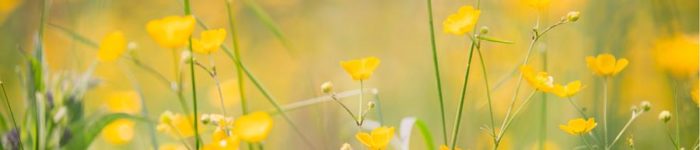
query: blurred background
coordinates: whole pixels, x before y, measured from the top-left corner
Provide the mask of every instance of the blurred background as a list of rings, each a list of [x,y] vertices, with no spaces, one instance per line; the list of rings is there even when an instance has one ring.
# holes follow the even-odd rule
[[[511,41],[515,44],[484,43],[482,49],[492,93],[497,124],[503,119],[517,82],[517,73],[512,72],[524,58],[538,15],[541,29],[555,23],[569,11],[581,11],[581,20],[557,27],[547,34],[536,46],[530,62],[539,70],[546,69],[559,82],[581,80],[585,88],[574,99],[598,120],[602,120],[602,80],[586,68],[585,57],[606,53],[629,59],[630,65],[611,81],[609,114],[611,138],[624,126],[631,114],[631,108],[643,101],[650,101],[653,109],[639,118],[617,144],[620,149],[627,148],[627,138],[632,136],[638,149],[670,149],[673,145],[665,136],[665,124],[656,118],[661,110],[674,110],[674,97],[679,103],[680,121],[681,145],[690,148],[698,139],[698,108],[691,98],[692,87],[697,85],[698,49],[675,53],[676,47],[662,44],[666,40],[673,38],[698,45],[698,0],[552,0],[548,8],[540,12],[528,6],[524,0],[484,0],[480,3],[481,13],[478,27],[489,26],[489,36]],[[324,81],[334,82],[336,92],[359,89],[359,82],[353,81],[339,65],[340,61],[376,55],[382,62],[370,79],[364,82],[366,88],[377,88],[385,125],[398,127],[404,117],[416,117],[427,122],[437,145],[442,143],[440,112],[432,62],[426,1],[419,0],[254,0],[271,18],[288,42],[286,46],[243,1],[233,0],[237,34],[240,42],[242,60],[263,85],[284,105],[324,95],[319,88]],[[173,73],[171,50],[159,47],[147,34],[145,26],[148,21],[166,16],[182,14],[182,0],[49,0],[47,18],[43,43],[50,72],[84,72],[95,59],[97,51],[54,26],[63,27],[96,42],[113,30],[122,30],[141,61],[171,79]],[[30,53],[39,28],[41,4],[39,0],[0,0],[0,57],[0,78],[6,85],[11,102],[16,110],[26,107],[21,74],[27,61],[21,55]],[[544,102],[538,93],[506,135],[502,149],[539,149],[540,133],[546,133],[546,143],[553,149],[571,149],[582,144],[579,138],[566,134],[557,126],[579,116],[566,100],[549,94]],[[133,73],[144,92],[145,105],[152,114],[148,118],[157,119],[161,112],[168,110],[180,112],[176,95],[154,76],[124,60],[113,63],[100,63],[94,73],[103,82],[88,92],[85,100],[86,114],[104,114],[105,95],[117,91],[135,90],[126,73]],[[467,38],[442,33],[442,20],[464,5],[477,5],[475,0],[433,0],[435,32],[447,112],[448,134],[454,119],[467,62],[469,42]],[[288,112],[292,119],[319,149],[337,149],[346,141],[358,149],[362,145],[353,137],[357,130],[354,123],[336,103],[328,102]],[[487,134],[478,128],[489,124],[488,111],[482,68],[474,66],[468,87],[460,144],[465,149],[489,149],[491,144]],[[212,55],[224,88],[226,108],[237,117],[240,113],[235,65],[221,50]],[[225,0],[196,0],[191,2],[194,15],[210,27],[228,29]],[[274,129],[265,144],[267,149],[303,149],[307,148],[281,117],[276,116]],[[201,113],[220,113],[214,81],[204,72],[197,69],[196,78]],[[125,145],[113,145],[98,138],[90,149],[150,149],[145,127],[138,126],[135,139]],[[269,110],[273,107],[247,79],[245,91],[251,110]],[[691,67],[690,74],[679,73],[664,59],[668,53],[675,54],[667,57],[689,60]],[[425,145],[417,132],[413,132],[411,148],[423,149]],[[351,110],[358,108],[355,95],[344,100]],[[159,134],[159,143],[178,143],[175,139]],[[531,88],[524,83],[520,95],[527,96]],[[206,56],[196,55],[198,60],[208,60]],[[230,35],[224,45],[231,47]],[[378,116],[371,114],[368,119],[377,120]],[[15,111],[16,116],[24,115],[22,111]],[[190,95],[189,84],[184,93]],[[478,65],[478,56],[472,64]],[[545,105],[547,113],[541,111]],[[195,34],[203,29],[198,27]]]

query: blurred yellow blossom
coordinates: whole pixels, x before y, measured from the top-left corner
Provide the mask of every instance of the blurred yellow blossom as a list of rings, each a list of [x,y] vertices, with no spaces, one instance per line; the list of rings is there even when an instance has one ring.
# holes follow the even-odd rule
[[[122,31],[113,31],[105,36],[102,40],[99,46],[99,50],[97,56],[98,60],[101,62],[110,62],[115,60],[119,58],[126,50],[127,43],[123,33]]]
[[[164,145],[159,145],[159,150],[188,150],[188,148],[179,144],[162,144]]]
[[[146,26],[147,31],[152,38],[161,46],[165,48],[179,48],[186,45],[195,27],[195,18],[192,16],[169,16],[161,19],[153,20],[149,21]]]
[[[586,59],[587,65],[589,69],[590,69],[597,75],[605,77],[610,77],[614,76],[624,69],[628,64],[629,62],[626,58],[621,58],[616,60],[615,56],[614,56],[610,54],[601,54],[596,57],[592,56],[587,56]]]
[[[357,133],[356,136],[357,140],[359,141],[366,146],[371,150],[385,150],[390,141],[393,137],[395,128],[393,127],[379,127],[374,129],[371,133],[361,132]]]
[[[658,65],[668,71],[672,74],[677,77],[692,77],[693,75],[697,75],[700,61],[700,47],[697,39],[694,39],[682,36],[676,36],[669,38],[665,38],[658,40],[655,44],[655,54]]]
[[[226,38],[226,30],[224,29],[214,29],[210,30],[207,30],[200,33],[200,38],[198,39],[192,39],[192,47],[194,52],[204,54],[210,54],[214,52],[219,49],[219,48]]]
[[[4,23],[4,22],[10,14],[12,14],[16,8],[22,4],[23,0],[2,0],[4,1],[0,1],[0,24]]]
[[[341,61],[340,64],[348,74],[350,74],[353,80],[365,80],[369,78],[377,67],[379,65],[380,61],[378,58],[374,57],[367,57],[365,58],[346,61]]]
[[[574,81],[573,81],[564,86],[560,85],[562,84],[555,84],[551,92],[558,96],[564,98],[570,97],[578,93],[580,90],[582,86],[580,81],[578,80]]]
[[[550,5],[551,1],[552,0],[525,0],[528,5],[529,6],[539,10],[545,9],[546,8]]]
[[[544,72],[535,72],[533,68],[531,66],[525,65],[520,68],[520,69],[526,81],[537,90],[539,90],[545,92],[550,92],[552,89],[554,85],[553,84],[553,77],[549,76],[548,73]]]
[[[185,138],[194,136],[193,118],[192,116],[188,117],[183,116],[185,115],[180,114],[176,114],[169,111],[166,111],[160,115],[160,121],[157,127],[157,131],[167,133],[170,135],[174,137],[178,137]]]
[[[242,140],[247,142],[254,143],[260,142],[266,138],[270,132],[272,128],[273,124],[273,120],[269,114],[265,112],[260,111],[258,112],[253,112],[246,115],[240,117],[235,120],[234,123],[233,133],[237,135]]]
[[[463,6],[459,9],[457,13],[452,14],[449,16],[447,18],[443,23],[444,28],[444,32],[451,34],[459,35],[463,35],[473,29],[477,22],[479,18],[480,14],[480,10],[475,9],[473,6],[467,5],[469,6]]]
[[[593,118],[589,118],[588,120],[584,120],[583,118],[579,118],[577,119],[569,120],[567,125],[559,125],[560,129],[572,135],[581,135],[589,132],[594,128],[598,125],[597,124]]]
[[[141,106],[142,108],[140,101],[141,101],[140,97],[138,93],[134,91],[117,91],[109,94],[106,97],[107,108],[109,112],[116,113],[121,113],[136,114],[141,111]]]
[[[133,139],[134,135],[134,128],[135,124],[133,121],[126,119],[118,119],[105,126],[101,134],[104,139],[109,143],[117,145],[120,145],[125,144],[129,142]]]
[[[439,148],[439,150],[450,150],[450,148],[449,147],[445,145],[441,145]],[[461,148],[457,147],[455,147],[455,150],[463,150]]]
[[[236,136],[230,136],[222,139],[214,140],[210,143],[203,146],[202,150],[238,150],[239,148],[240,141],[238,137]]]
[[[210,86],[208,92],[208,102],[210,105],[217,106],[221,105],[221,100],[220,98],[223,98],[224,106],[229,107],[237,107],[240,100],[238,81],[235,79],[226,79],[228,80],[224,80],[220,83],[219,87],[215,85]],[[218,87],[221,88],[222,93],[219,93]],[[219,94],[221,94],[221,97],[220,96]]]

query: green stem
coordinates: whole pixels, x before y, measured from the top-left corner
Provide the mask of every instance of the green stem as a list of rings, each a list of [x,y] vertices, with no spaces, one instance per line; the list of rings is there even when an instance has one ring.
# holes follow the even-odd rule
[[[673,90],[674,100],[673,98],[674,104],[674,109],[675,117],[677,118],[681,118],[679,112],[680,106],[679,108],[678,102],[678,98],[677,94],[678,88],[678,83],[676,82],[674,82],[674,86]],[[678,144],[678,146],[682,145],[681,143],[680,128],[680,120],[682,119],[675,119],[676,137]]]
[[[440,73],[437,53],[437,49],[435,39],[434,26],[433,19],[432,0],[427,0],[429,23],[430,37],[431,43],[433,64],[434,70],[437,86],[438,95],[440,107],[441,117],[442,128],[443,138],[444,143],[447,143],[447,135],[446,124],[443,93],[442,90],[442,86]]]
[[[353,114],[355,113],[352,113],[348,107],[341,102],[340,101],[335,95],[335,94],[331,96],[332,99],[340,105],[341,105],[343,109],[347,112],[356,124],[358,126],[360,126],[360,123],[357,119],[356,121],[357,117]]]
[[[192,62],[193,63],[189,63],[192,90],[192,98],[194,113],[194,119],[193,121],[195,133],[195,149],[199,149],[200,145],[200,138],[198,124],[198,115],[197,100],[196,83],[194,69],[194,57],[190,55],[190,62]],[[191,15],[191,11],[190,0],[184,0],[184,11],[185,15]],[[189,43],[186,45],[188,45],[190,54],[194,53],[192,51],[191,38],[188,38]]]
[[[427,127],[426,123],[421,120],[419,120],[417,119],[415,123],[415,124],[419,129],[426,145],[428,147],[425,149],[430,150],[434,150],[436,146],[435,145],[432,137],[428,127]]]
[[[501,131],[501,135],[497,136],[499,137],[502,137],[506,130],[510,128],[509,127],[514,119],[524,107],[525,106],[527,105],[537,91],[533,91],[524,101],[523,104],[519,106],[513,114],[511,118],[507,118],[505,119],[509,119],[504,122],[506,123],[504,127]],[[500,138],[499,139],[498,143],[499,141],[500,143]]]
[[[488,75],[486,65],[480,48],[477,48],[477,50],[480,60],[482,69],[482,73],[483,73],[486,90],[487,97],[489,109],[490,121],[491,129],[492,133],[491,134],[495,136],[496,134],[495,123],[493,110],[492,103],[492,99],[490,89],[491,91],[488,80]],[[493,138],[494,142],[495,144],[495,138]]]
[[[666,133],[669,139],[672,143],[674,145],[674,149],[678,150],[679,149],[679,145],[677,143],[674,139],[668,126],[665,122],[664,124],[666,131]]]
[[[0,81],[0,87],[2,87],[3,94],[5,98],[6,101],[5,102],[10,114],[11,119],[14,126],[15,130],[17,130],[18,136],[18,141],[20,149],[23,149],[23,147],[21,135],[21,129],[19,129],[18,124],[17,126],[16,120],[14,116],[14,113],[10,104],[10,100],[6,92],[5,85],[4,87],[4,82]]]
[[[567,98],[570,103],[574,108],[575,109],[578,111],[583,118],[588,118],[587,116],[579,106],[573,101],[571,97],[567,97]]]
[[[360,96],[359,100],[358,109],[359,109],[356,122],[360,122],[356,125],[360,126],[362,125],[363,119],[362,111],[364,92],[364,85],[363,80],[360,80]]]
[[[603,93],[604,99],[603,97],[604,102],[603,115],[604,121],[603,119],[604,125],[603,127],[604,131],[604,144],[607,150],[608,144],[608,125],[607,114],[608,96],[608,84],[609,80],[608,78],[604,78],[603,89]]]
[[[639,114],[635,114],[637,113],[635,112],[634,111],[632,116],[622,129],[620,131],[613,141],[611,143],[606,149],[611,149],[619,139],[622,135],[636,118],[638,118],[643,112],[644,111],[640,111]]]
[[[471,68],[471,64],[473,56],[474,53],[473,53],[477,43],[475,43],[477,42],[472,40],[471,46],[470,46],[467,65],[466,72],[464,77],[464,81],[462,85],[462,89],[457,114],[455,120],[457,121],[454,123],[452,136],[451,149],[455,149],[457,147],[456,144],[459,136],[458,136],[460,128],[460,126],[462,118],[462,113],[464,105],[466,94],[466,90],[470,73]]]
[[[226,2],[226,6],[227,12],[229,19],[228,23],[231,31],[232,41],[233,48],[235,57],[241,59],[240,55],[239,48],[238,38],[236,34],[235,21],[235,16],[232,11],[231,6],[231,1],[229,0],[223,0]],[[236,70],[239,93],[241,104],[241,110],[244,115],[248,113],[247,102],[245,94],[245,85],[243,72],[240,67],[236,65]]]

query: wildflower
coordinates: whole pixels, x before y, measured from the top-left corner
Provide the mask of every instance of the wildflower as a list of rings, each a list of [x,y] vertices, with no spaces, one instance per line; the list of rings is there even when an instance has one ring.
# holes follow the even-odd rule
[[[346,61],[341,61],[340,64],[348,74],[350,74],[354,81],[355,80],[365,80],[369,78],[378,65],[379,65],[380,61],[378,58],[374,57],[367,57],[365,58]]]
[[[133,139],[134,135],[134,128],[135,124],[133,121],[126,119],[118,119],[105,126],[101,133],[103,138],[109,143],[117,145],[120,145],[125,144],[129,142]]]
[[[133,91],[120,91],[118,92],[113,92],[106,96],[107,106],[108,112],[119,113],[136,114],[141,111],[141,108],[140,97],[137,92]]]
[[[213,29],[211,30],[207,30],[200,33],[200,39],[192,39],[192,47],[194,52],[204,54],[209,54],[214,52],[219,49],[219,48],[224,41],[226,37],[226,30],[222,29]]]
[[[126,41],[123,32],[119,31],[113,31],[105,36],[102,40],[99,46],[99,50],[97,55],[98,61],[103,62],[110,62],[115,60],[121,56],[124,52],[126,49]]]
[[[457,13],[452,14],[443,22],[444,30],[447,33],[458,35],[463,35],[473,29],[477,22],[479,18],[480,14],[480,10],[475,9],[471,6],[462,6],[458,11]]]
[[[326,94],[333,92],[333,83],[329,81],[325,82],[321,84],[321,89],[323,93],[328,93]]]
[[[527,82],[537,90],[539,90],[545,92],[550,92],[554,87],[553,82],[553,78],[550,76],[545,72],[535,72],[533,68],[531,66],[525,65],[520,68],[520,69],[523,75]]]
[[[665,110],[661,112],[660,111],[658,118],[660,120],[664,122],[664,123],[668,122],[671,118],[671,113],[669,111]]]
[[[546,8],[550,5],[551,1],[552,0],[526,0],[527,5],[536,9],[541,10]]]
[[[235,120],[234,123],[233,133],[239,136],[240,139],[247,142],[254,143],[260,142],[266,138],[270,132],[273,125],[273,121],[269,114],[265,112],[254,112],[240,117]]]
[[[582,119],[584,118],[579,118],[577,119],[569,120],[568,125],[559,125],[560,129],[570,134],[575,135],[581,135],[589,132],[594,128],[598,125],[597,124],[592,117],[587,120]]]
[[[212,143],[207,144],[201,149],[206,150],[238,150],[240,142],[239,138],[236,136],[231,136],[218,140],[213,140]]]
[[[157,127],[158,131],[167,133],[171,135],[171,136],[185,138],[194,136],[193,118],[192,116],[188,117],[183,116],[185,115],[179,114],[175,114],[169,111],[165,111],[167,112],[162,113],[160,119],[160,121]]]
[[[559,84],[554,85],[552,92],[553,93],[558,96],[563,98],[570,97],[576,94],[580,91],[581,87],[582,86],[580,81],[578,80],[571,82],[564,86],[563,86]]]
[[[673,75],[677,77],[691,77],[697,74],[699,66],[700,61],[698,56],[700,55],[700,47],[697,39],[693,39],[681,36],[676,36],[674,37],[661,39],[655,43],[654,47],[655,51],[656,60],[659,66],[664,69],[668,71]]]
[[[449,147],[445,145],[441,145],[439,149],[440,150],[450,150],[450,148]],[[455,147],[455,150],[463,150],[461,148]]]
[[[165,48],[178,48],[184,46],[187,42],[193,31],[195,26],[195,18],[192,16],[169,16],[161,19],[153,20],[149,21],[146,26],[147,31],[152,38],[161,46]]]
[[[651,108],[651,103],[648,101],[642,101],[641,104],[642,109],[644,112],[648,112]]]
[[[187,150],[188,148],[184,146],[177,144],[164,144],[159,146],[159,150]]]
[[[597,75],[605,77],[610,77],[614,76],[624,69],[628,64],[629,63],[627,59],[623,58],[616,60],[615,56],[614,56],[610,54],[601,54],[596,57],[590,56],[586,57],[587,64],[588,68],[589,68]]]
[[[394,135],[394,127],[379,127],[374,129],[371,133],[361,132],[357,133],[356,136],[357,140],[359,141],[366,146],[371,150],[381,150],[386,149],[387,146]]]

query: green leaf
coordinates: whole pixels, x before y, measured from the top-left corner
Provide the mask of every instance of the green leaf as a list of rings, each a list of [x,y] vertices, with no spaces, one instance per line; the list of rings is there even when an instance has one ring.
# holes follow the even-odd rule
[[[504,40],[499,39],[485,36],[480,35],[479,34],[478,39],[491,42],[506,44],[512,44],[515,42]]]
[[[85,120],[77,123],[69,127],[73,133],[73,137],[66,146],[65,149],[87,149],[94,140],[101,132],[103,128],[112,122],[119,119],[130,119],[136,121],[150,122],[145,118],[131,115],[123,113],[117,113],[105,115],[91,122]]]

